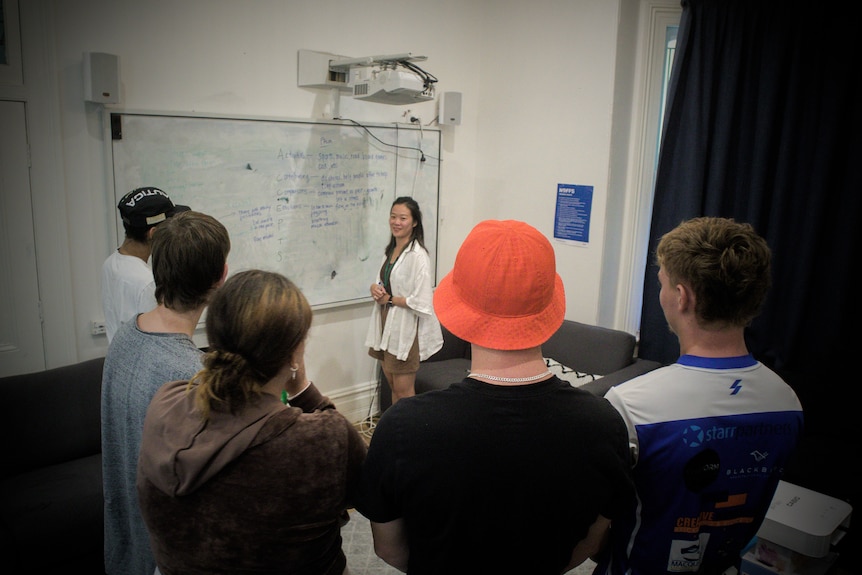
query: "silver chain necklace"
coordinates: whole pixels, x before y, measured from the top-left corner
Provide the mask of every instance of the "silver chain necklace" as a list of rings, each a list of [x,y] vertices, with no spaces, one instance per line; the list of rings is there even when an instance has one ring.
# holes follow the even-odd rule
[[[525,377],[513,378],[496,376],[484,374],[470,373],[468,377],[473,378],[483,378],[495,381],[510,383],[522,383],[536,381],[553,374],[549,371],[546,371],[537,375]]]

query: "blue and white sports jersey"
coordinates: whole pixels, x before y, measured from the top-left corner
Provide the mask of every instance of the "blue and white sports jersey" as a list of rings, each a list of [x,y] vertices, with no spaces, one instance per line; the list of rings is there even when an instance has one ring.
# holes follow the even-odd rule
[[[794,391],[775,373],[749,355],[729,358],[705,358],[685,355],[674,364],[660,368],[610,389],[605,396],[626,420],[634,462],[634,475],[638,496],[637,506],[627,518],[613,522],[611,533],[612,543],[609,555],[600,561],[595,573],[646,575],[695,572],[737,563],[741,549],[751,540],[762,522],[787,461],[799,441],[803,423],[802,407]]]

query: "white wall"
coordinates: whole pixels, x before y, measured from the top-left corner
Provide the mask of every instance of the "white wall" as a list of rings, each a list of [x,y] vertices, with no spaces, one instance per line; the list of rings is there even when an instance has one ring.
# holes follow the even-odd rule
[[[360,3],[332,0],[301,2],[293,0],[34,0],[22,2],[22,35],[38,41],[28,52],[45,57],[46,73],[40,84],[48,93],[35,96],[31,107],[42,106],[49,123],[40,129],[57,156],[48,173],[33,183],[37,244],[56,251],[45,256],[57,266],[40,265],[40,287],[45,304],[46,345],[49,367],[105,354],[106,338],[89,334],[90,321],[102,318],[98,278],[102,260],[116,247],[113,228],[116,208],[100,106],[83,101],[82,52],[107,52],[120,56],[120,109],[304,118],[324,118],[329,93],[297,87],[297,50],[310,49],[350,56],[411,52],[429,57],[421,66],[439,79],[437,90],[463,93],[461,126],[443,126],[438,259],[439,278],[450,270],[461,242],[475,223],[487,218],[525,220],[552,238],[557,183],[592,185],[595,189],[589,246],[556,245],[559,272],[567,286],[567,318],[596,324],[603,288],[600,282],[607,220],[619,226],[620,214],[607,214],[619,8],[637,0],[370,0]],[[308,347],[307,364],[314,380],[343,410],[364,417],[377,372],[363,345],[371,303],[317,311]],[[341,116],[369,122],[401,122],[406,108],[341,99]],[[412,106],[411,112],[427,124],[437,115],[435,101]]]
[[[475,160],[474,221],[488,218],[525,220],[552,239],[557,183],[593,186],[593,208],[588,247],[556,243],[557,265],[567,291],[567,318],[592,324],[596,322],[599,291],[598,275],[603,254],[610,140],[618,2],[546,0],[532,2],[510,1],[489,3],[500,16],[486,20],[482,29],[481,87]]]

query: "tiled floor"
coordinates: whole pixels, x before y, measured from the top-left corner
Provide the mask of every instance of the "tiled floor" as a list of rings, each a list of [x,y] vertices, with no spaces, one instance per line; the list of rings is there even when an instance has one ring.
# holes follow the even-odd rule
[[[350,510],[350,520],[341,530],[343,542],[342,546],[347,557],[348,568],[351,575],[395,575],[401,572],[383,562],[374,552],[372,536],[369,521],[356,510]]]
[[[369,521],[356,510],[350,510],[350,516],[351,520],[342,528],[343,548],[347,557],[348,567],[351,575],[398,575],[399,571],[388,565],[376,556],[373,549],[373,541]],[[594,565],[590,560],[571,571],[567,575],[591,575]]]
[[[350,520],[341,530],[343,542],[342,546],[347,558],[349,575],[395,575],[401,572],[387,564],[374,553],[372,536],[369,521],[356,510],[350,509]],[[378,417],[370,417],[354,425],[367,443],[369,443]]]
[[[583,563],[577,567],[573,570],[568,572],[568,575],[590,575],[595,567],[595,563],[588,559]]]

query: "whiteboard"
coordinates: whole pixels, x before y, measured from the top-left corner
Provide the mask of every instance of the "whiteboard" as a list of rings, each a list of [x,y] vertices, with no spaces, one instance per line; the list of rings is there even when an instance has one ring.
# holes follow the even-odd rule
[[[341,305],[370,299],[369,286],[377,276],[390,235],[388,219],[392,201],[399,196],[414,196],[422,211],[425,240],[436,276],[436,258],[439,186],[440,130],[403,125],[359,124],[344,120],[314,122],[265,119],[166,115],[150,113],[110,113],[111,147],[116,204],[128,191],[143,186],[161,187],[175,202],[215,217],[228,229],[232,245],[228,260],[229,274],[254,268],[280,272],[296,283],[314,308]],[[117,216],[118,239],[124,237],[122,222]]]

